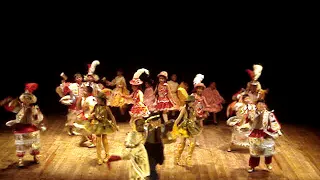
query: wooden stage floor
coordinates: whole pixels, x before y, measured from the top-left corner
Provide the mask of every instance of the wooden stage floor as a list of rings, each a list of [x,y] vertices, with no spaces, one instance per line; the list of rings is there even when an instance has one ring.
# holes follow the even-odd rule
[[[199,138],[200,146],[195,149],[193,159],[194,164],[192,168],[188,168],[179,166],[173,164],[174,143],[165,145],[165,163],[157,168],[160,175],[160,179],[167,180],[180,179],[193,179],[197,180],[220,179],[240,180],[245,179],[298,179],[313,180],[320,179],[320,152],[319,133],[307,127],[283,124],[283,136],[278,139],[277,144],[278,153],[274,156],[273,163],[273,170],[267,171],[263,161],[254,173],[247,173],[247,168],[249,155],[247,150],[241,148],[237,151],[231,152],[226,151],[230,138],[231,128],[225,125],[225,122],[221,121],[219,125],[206,125],[202,134]],[[29,163],[26,167],[21,169],[17,168],[15,152],[14,139],[12,134],[9,128],[2,128],[0,135],[0,148],[2,153],[0,155],[0,179],[65,179],[115,179],[113,180],[127,179],[128,161],[122,161],[114,162],[111,170],[108,170],[105,164],[100,166],[96,164],[96,152],[95,148],[90,149],[85,147],[79,147],[80,136],[68,136],[64,129],[64,117],[48,117],[48,130],[42,134],[41,164],[35,164]],[[125,133],[129,131],[129,127],[127,123],[119,123],[121,130],[114,134],[109,136],[110,148],[111,154],[116,154],[123,148],[123,144]],[[28,154],[24,160],[31,161],[32,157]]]

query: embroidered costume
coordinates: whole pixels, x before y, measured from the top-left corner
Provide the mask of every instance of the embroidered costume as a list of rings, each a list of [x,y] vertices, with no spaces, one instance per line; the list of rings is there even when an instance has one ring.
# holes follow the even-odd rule
[[[249,136],[250,152],[249,167],[248,172],[254,171],[254,168],[259,165],[260,160],[260,156],[265,156],[265,164],[270,171],[272,168],[271,164],[272,162],[272,158],[275,153],[275,144],[274,139],[282,135],[281,130],[281,126],[277,119],[272,111],[268,111],[264,102],[263,102],[258,102],[257,107],[257,113],[256,117],[252,120],[252,128]]]
[[[40,110],[38,106],[34,104],[38,101],[36,97],[32,92],[38,88],[38,84],[34,83],[28,83],[25,88],[25,92],[17,99],[8,98],[1,102],[2,105],[5,105],[6,110],[17,113],[15,120],[8,121],[5,125],[13,127],[15,139],[16,150],[16,154],[19,159],[18,166],[24,166],[23,159],[27,151],[30,151],[30,154],[33,155],[35,163],[39,163],[40,145],[40,131],[45,131],[46,128],[43,122],[43,115]]]

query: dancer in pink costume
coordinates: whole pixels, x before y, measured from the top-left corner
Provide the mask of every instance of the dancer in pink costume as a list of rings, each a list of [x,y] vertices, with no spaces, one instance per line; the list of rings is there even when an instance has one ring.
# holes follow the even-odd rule
[[[152,87],[153,81],[151,80],[147,81],[145,83],[144,100],[144,103],[148,108],[150,112],[156,111],[155,110],[155,98],[156,100],[155,96],[153,86]]]
[[[173,99],[169,85],[167,84],[168,74],[166,71],[162,71],[156,76],[159,78],[159,82],[155,90],[156,99],[155,103],[155,107],[156,111],[161,112],[162,112],[162,116],[165,123],[169,122],[168,121],[168,111],[176,110],[175,105],[176,104]]]
[[[211,82],[209,86],[203,90],[202,94],[206,99],[207,101],[210,106],[210,108],[206,108],[206,109],[209,113],[213,113],[213,121],[216,125],[217,124],[216,113],[220,112],[221,111],[223,107],[222,105],[225,101],[223,97],[220,94],[216,88],[216,84],[215,82]]]

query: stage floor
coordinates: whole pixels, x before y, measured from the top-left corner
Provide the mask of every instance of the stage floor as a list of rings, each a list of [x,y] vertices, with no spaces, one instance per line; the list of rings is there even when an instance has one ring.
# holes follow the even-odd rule
[[[162,180],[183,179],[208,180],[209,179],[228,179],[232,180],[253,179],[300,179],[313,180],[320,179],[320,153],[319,133],[314,129],[305,127],[286,124],[282,125],[284,135],[277,140],[276,147],[278,153],[274,156],[273,163],[273,169],[267,172],[263,158],[260,165],[255,172],[251,173],[247,172],[249,154],[247,149],[241,149],[231,152],[226,152],[231,133],[231,128],[225,125],[224,121],[220,121],[219,125],[206,125],[204,130],[199,138],[200,146],[195,148],[193,159],[194,164],[192,168],[174,165],[173,161],[174,143],[165,145],[165,161],[163,165],[158,167],[158,171]],[[117,180],[124,179],[128,179],[128,161],[120,161],[112,163],[112,169],[109,171],[106,165],[97,165],[95,148],[79,147],[80,136],[68,136],[64,128],[64,117],[47,117],[48,130],[42,133],[41,140],[42,145],[41,154],[41,164],[31,164],[32,156],[26,155],[25,160],[30,162],[23,168],[17,168],[17,158],[15,154],[14,138],[9,128],[2,128],[0,135],[0,146],[1,150],[0,159],[0,179],[56,179],[112,179]],[[109,136],[110,150],[111,154],[116,154],[120,152],[123,147],[125,134],[130,130],[128,123],[119,123],[120,131],[114,134]]]

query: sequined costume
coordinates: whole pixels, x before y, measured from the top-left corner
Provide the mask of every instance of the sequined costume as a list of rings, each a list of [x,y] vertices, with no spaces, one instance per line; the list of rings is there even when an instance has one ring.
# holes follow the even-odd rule
[[[282,135],[281,130],[281,126],[273,112],[267,110],[265,106],[264,102],[258,102],[257,108],[257,113],[256,117],[252,121],[252,127],[249,135],[250,153],[249,165],[250,167],[247,171],[252,172],[257,165],[258,167],[260,160],[260,156],[265,156],[265,163],[268,169],[271,170],[272,166],[271,167],[272,158],[275,153],[275,144],[274,139]]]
[[[47,130],[43,122],[43,115],[40,110],[38,106],[35,104],[37,100],[36,96],[31,93],[38,88],[38,84],[33,83],[26,84],[25,92],[17,99],[8,98],[0,103],[5,106],[6,110],[17,113],[15,120],[8,121],[5,125],[13,127],[15,139],[16,150],[16,154],[19,159],[18,166],[24,166],[23,159],[27,151],[30,151],[30,154],[33,155],[35,163],[39,163],[40,145],[40,131]],[[5,101],[7,103],[3,103]]]
[[[200,126],[199,122],[196,117],[195,106],[194,101],[195,103],[195,97],[190,95],[186,101],[187,105],[183,106],[178,117],[175,122],[173,130],[173,134],[177,134],[179,135],[181,139],[179,143],[177,144],[175,152],[175,164],[181,164],[180,159],[182,153],[185,148],[186,143],[187,139],[190,141],[187,158],[186,157],[186,162],[188,166],[192,166],[192,157],[195,146],[195,137],[199,135],[201,133],[202,129],[201,124]],[[181,124],[180,120],[182,120]]]
[[[94,107],[92,114],[88,117],[89,121],[85,121],[83,128],[91,134],[94,134],[96,137],[96,143],[97,157],[98,163],[100,166],[103,162],[107,162],[109,157],[109,147],[108,143],[107,134],[109,134],[113,133],[118,130],[118,127],[117,127],[115,118],[112,113],[110,109],[106,104],[106,96],[104,93],[100,92],[96,98],[97,98],[97,103]],[[104,159],[102,159],[102,146],[104,149],[105,155]]]
[[[103,134],[107,134],[115,132],[117,129],[117,127],[115,123],[115,119],[109,107],[105,105],[102,105],[96,104],[93,110],[93,114],[94,113],[92,117],[89,117],[89,121],[86,121],[84,124],[84,128],[92,134],[100,135]]]

